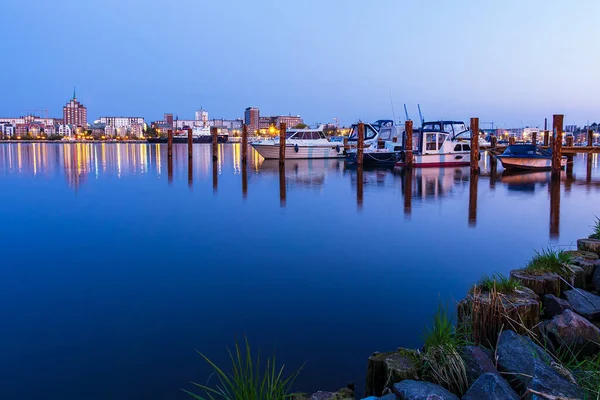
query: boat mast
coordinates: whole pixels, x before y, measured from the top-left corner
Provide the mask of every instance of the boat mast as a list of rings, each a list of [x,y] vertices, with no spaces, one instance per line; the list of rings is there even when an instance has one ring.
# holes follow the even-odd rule
[[[418,106],[419,116],[421,121],[421,125],[423,125],[424,121],[423,115],[422,115],[420,107],[420,104],[418,104]]]

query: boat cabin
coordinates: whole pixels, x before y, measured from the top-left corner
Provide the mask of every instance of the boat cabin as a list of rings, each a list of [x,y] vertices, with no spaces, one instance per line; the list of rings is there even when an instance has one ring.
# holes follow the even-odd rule
[[[423,122],[422,129],[427,130],[433,130],[445,132],[450,134],[451,139],[457,138],[460,134],[460,136],[466,139],[470,137],[470,134],[466,134],[469,130],[469,128],[464,122],[460,121],[433,121],[429,122]]]
[[[375,142],[379,140],[399,142],[403,145],[404,126],[394,125],[393,120],[378,120],[371,124],[367,123],[364,124],[364,138],[365,142]],[[353,124],[348,139],[350,141],[357,141],[358,137],[358,124]]]
[[[551,157],[552,153],[551,151],[543,149],[534,145],[526,144],[522,144],[518,145],[512,145],[508,146],[502,154],[503,156],[522,157],[541,157],[546,158]]]
[[[320,128],[316,129],[312,129],[309,128],[305,129],[291,129],[286,131],[286,139],[297,140],[310,140],[327,139],[323,131],[324,130]]]

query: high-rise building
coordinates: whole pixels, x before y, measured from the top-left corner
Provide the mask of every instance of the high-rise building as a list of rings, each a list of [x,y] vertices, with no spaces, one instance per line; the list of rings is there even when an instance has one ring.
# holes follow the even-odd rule
[[[259,128],[259,124],[260,116],[259,108],[252,107],[248,107],[245,111],[244,118],[244,122],[246,125],[250,134],[254,134]]]
[[[76,100],[75,88],[74,90],[73,97],[63,108],[63,123],[66,124],[83,127],[87,127],[87,111],[86,107]]]

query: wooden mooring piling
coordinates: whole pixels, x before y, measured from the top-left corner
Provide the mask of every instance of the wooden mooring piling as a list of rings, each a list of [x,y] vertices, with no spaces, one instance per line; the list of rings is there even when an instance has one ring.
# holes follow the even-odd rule
[[[470,151],[470,158],[471,174],[475,174],[478,173],[479,169],[479,118],[471,118],[470,121],[471,138]]]
[[[552,177],[559,177],[561,168],[562,148],[563,122],[564,116],[561,114],[555,114],[553,117],[553,141],[552,164]]]
[[[281,123],[279,129],[279,164],[284,164],[285,162],[286,137],[286,123]]]
[[[212,157],[213,161],[217,161],[218,159],[218,131],[216,127],[211,127],[210,130],[212,138]]]
[[[408,119],[405,123],[405,162],[407,167],[411,168],[413,165],[413,146],[412,142],[413,136],[413,121]]]
[[[359,121],[358,128],[357,146],[356,151],[356,161],[357,165],[363,165],[364,139],[364,123]]]
[[[241,145],[242,163],[244,166],[247,162],[248,144],[248,132],[247,125],[243,123],[242,130],[242,141]]]
[[[190,159],[190,161],[193,157],[193,138],[192,129],[190,128],[187,129],[188,137],[187,136],[188,144],[188,159]]]

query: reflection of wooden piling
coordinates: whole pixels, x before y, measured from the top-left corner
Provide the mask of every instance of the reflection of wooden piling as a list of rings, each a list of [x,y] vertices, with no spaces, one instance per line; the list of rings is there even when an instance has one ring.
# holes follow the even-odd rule
[[[552,173],[553,177],[559,177],[561,168],[562,148],[563,121],[564,116],[560,114],[555,114],[553,117],[553,138],[552,167]]]
[[[551,179],[549,184],[550,198],[550,238],[559,238],[560,214],[560,179]]]
[[[279,166],[279,181],[280,203],[280,207],[285,207],[286,203],[286,182],[285,171],[285,167],[282,163]],[[284,125],[286,124],[281,124]]]
[[[242,163],[242,169],[241,173],[242,177],[242,194],[244,199],[247,197],[248,185],[247,169],[247,165],[244,163]]]
[[[537,144],[537,132],[533,132],[532,134],[531,141],[534,146],[538,145]]]
[[[468,225],[474,227],[476,226],[477,218],[477,207],[478,185],[478,175],[475,171],[470,174],[469,189],[469,200],[468,221]]]
[[[192,188],[193,184],[193,161],[191,157],[189,158],[188,159],[188,184],[189,188]]]
[[[587,182],[591,182],[592,167],[593,155],[594,154],[588,153],[586,157],[586,180]]]
[[[213,192],[217,192],[218,188],[218,163],[215,161],[213,161],[212,166],[212,178],[213,188]]]
[[[413,172],[412,168],[408,167],[404,169],[404,213],[407,217],[411,215],[412,205],[412,188]]]
[[[242,130],[242,144],[241,142],[242,150],[242,163],[244,166],[247,162],[248,144],[248,134],[247,125],[243,123]]]
[[[212,127],[210,128],[212,139],[212,157],[213,161],[217,161],[218,159],[218,132],[216,127]]]
[[[589,147],[593,146],[593,130],[591,129],[588,130],[587,144]]]
[[[190,159],[191,160],[193,156],[193,142],[192,129],[190,128],[186,131],[188,131],[188,159]]]
[[[358,127],[358,135],[357,140],[356,157],[357,161],[356,161],[358,165],[362,165],[363,163],[364,140],[364,124],[363,122],[359,122]]]
[[[406,165],[410,168],[413,164],[413,146],[412,142],[413,136],[413,123],[410,119],[405,122],[405,159]]]
[[[280,165],[285,163],[285,159],[286,137],[286,123],[281,123],[279,129],[280,142],[279,145],[279,161]]]
[[[357,168],[356,173],[357,171],[357,206],[359,210],[362,209],[363,205],[363,188],[364,182],[363,173],[363,169],[362,162]],[[359,130],[359,134],[360,136],[360,132]]]
[[[168,130],[168,157],[172,157],[173,149],[173,132],[172,130]]]
[[[471,173],[478,173],[479,167],[479,118],[471,118],[470,121],[471,141],[470,150],[471,148],[470,157]]]
[[[168,182],[171,183],[172,183],[173,179],[173,160],[172,155],[168,157],[167,162],[168,178]]]
[[[491,190],[495,189],[495,185],[497,178],[497,160],[494,156],[494,155],[490,154],[490,182],[489,186]]]

